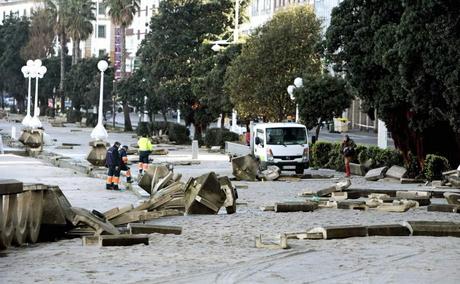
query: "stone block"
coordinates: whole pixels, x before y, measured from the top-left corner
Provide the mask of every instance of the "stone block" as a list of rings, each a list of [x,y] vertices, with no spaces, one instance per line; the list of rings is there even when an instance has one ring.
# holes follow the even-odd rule
[[[314,234],[320,233],[323,235],[323,239],[338,239],[354,237],[364,237],[368,235],[367,226],[348,225],[350,226],[333,226],[313,228],[307,232],[310,234],[316,233]]]
[[[448,204],[459,205],[460,205],[460,194],[454,193],[446,192],[443,194],[446,199],[448,203]]]
[[[372,225],[367,227],[368,231],[368,236],[410,236],[411,232],[408,228],[402,225],[398,224],[392,224],[388,225]]]
[[[388,197],[386,198],[382,197],[381,199],[384,203],[388,203],[399,202],[405,200],[410,200],[415,201],[417,202],[419,206],[427,206],[431,204],[431,200],[430,197],[426,196],[412,196],[413,197],[408,197],[404,198],[400,197]],[[406,196],[410,196],[411,195],[408,195]]]
[[[147,221],[156,219],[167,216],[175,216],[182,215],[182,213],[178,210],[169,209],[167,210],[155,211],[149,212],[145,210],[141,211],[133,211],[125,213],[111,220],[110,223],[111,223],[116,226],[140,221]]]
[[[262,236],[260,235],[255,238],[255,244],[256,248],[276,249],[285,249],[289,248],[286,235],[282,234],[279,239],[279,241],[274,240],[268,241],[264,241],[262,240]]]
[[[421,179],[405,178],[401,178],[400,181],[401,184],[420,184],[425,183],[425,181]]]
[[[355,163],[350,163],[350,168],[351,174],[360,176],[364,176],[366,173],[366,169],[362,165]]]
[[[450,236],[451,237],[460,237],[460,223],[449,222],[427,221],[408,221],[403,224],[409,228],[414,236],[427,236],[446,237]]]
[[[428,212],[443,212],[456,213],[460,213],[460,205],[448,204],[431,204],[433,205],[429,205],[427,209]]]
[[[106,161],[106,154],[107,150],[105,142],[99,141],[93,141],[93,144],[91,149],[86,159],[90,163],[94,166],[104,166]]]
[[[165,234],[171,234],[180,235],[182,232],[182,227],[176,226],[154,225],[145,224],[133,223],[129,223],[127,227],[131,235],[132,234],[150,234],[154,233]]]
[[[391,212],[405,212],[412,208],[419,206],[417,205],[419,204],[415,201],[411,200],[406,200],[396,201],[396,200],[392,202],[394,203],[384,203],[378,206],[376,209],[380,211]]]
[[[346,192],[332,192],[331,195],[331,199],[335,200],[336,201],[342,201],[348,199],[348,193]]]
[[[257,175],[258,178],[263,181],[273,181],[278,179],[281,171],[279,167],[275,166],[268,166],[267,169],[260,171]]]
[[[259,167],[258,163],[257,162],[252,156],[248,155],[244,156],[238,157],[232,159],[232,166],[233,174],[237,180],[257,181],[257,175]]]
[[[410,199],[410,198],[427,197],[429,198],[431,195],[431,193],[427,191],[396,191],[396,197]]]
[[[402,178],[404,178],[408,170],[403,167],[397,166],[392,166],[386,171],[385,176],[386,177],[387,177],[399,180]]]
[[[148,235],[128,235],[125,234],[121,235],[110,235],[92,236],[87,236],[83,237],[82,241],[84,246],[91,246],[95,245],[100,246],[128,246],[140,244],[149,245],[149,240]]]
[[[365,201],[346,200],[342,201],[337,202],[337,208],[340,209],[346,209],[359,210],[366,211],[368,208]]]
[[[87,210],[82,208],[72,207],[70,209],[74,212],[75,216],[72,223],[75,226],[82,223],[92,228],[96,231],[96,234],[109,233],[107,234],[118,235],[119,231],[110,223],[106,221],[105,222],[100,219]]]
[[[221,188],[225,193],[226,195],[226,199],[223,206],[226,208],[227,214],[232,214],[236,212],[236,201],[238,197],[237,191],[236,190],[232,185],[231,181],[230,180],[227,176],[223,176],[218,178]]]
[[[188,214],[217,214],[220,208],[224,203],[226,199],[226,193],[221,188],[218,178],[214,172],[210,172],[197,178],[190,178],[185,187],[185,212]]]
[[[386,172],[388,168],[386,167],[382,167],[380,168],[372,169],[367,172],[364,178],[369,181],[376,181],[385,177],[385,172]]]
[[[108,219],[106,220],[110,220],[123,214],[132,210],[133,210],[134,206],[132,204],[122,207],[117,207],[109,210],[105,212],[103,212],[103,215]]]
[[[274,210],[276,212],[310,212],[315,210],[318,209],[318,204],[314,202],[306,201],[304,202],[289,202],[275,203]]]
[[[23,192],[23,183],[17,180],[13,179],[0,179],[0,196],[2,195],[17,194]]]
[[[273,205],[268,205],[264,206],[261,206],[260,209],[262,211],[266,211],[264,212],[269,211],[275,211],[275,206]]]
[[[454,176],[446,176],[447,180],[450,182],[453,187],[460,188],[460,177]]]

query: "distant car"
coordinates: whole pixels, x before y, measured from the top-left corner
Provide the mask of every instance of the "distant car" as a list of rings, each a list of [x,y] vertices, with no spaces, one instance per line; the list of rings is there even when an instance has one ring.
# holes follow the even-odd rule
[[[119,113],[123,112],[123,105],[119,103],[116,105],[117,111]],[[135,111],[134,110],[134,107],[128,105],[130,113],[131,112]]]

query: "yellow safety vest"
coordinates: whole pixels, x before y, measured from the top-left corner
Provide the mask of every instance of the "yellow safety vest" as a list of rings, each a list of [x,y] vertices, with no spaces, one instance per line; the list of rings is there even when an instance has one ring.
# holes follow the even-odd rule
[[[139,150],[140,151],[152,151],[153,147],[149,139],[144,137],[141,137],[138,142]]]

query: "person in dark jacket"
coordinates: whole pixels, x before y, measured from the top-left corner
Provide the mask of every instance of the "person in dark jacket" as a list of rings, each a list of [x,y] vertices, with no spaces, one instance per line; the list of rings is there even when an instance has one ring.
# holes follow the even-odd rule
[[[108,167],[108,171],[106,183],[106,189],[109,190],[119,190],[118,184],[119,184],[120,171],[121,161],[120,155],[118,149],[120,147],[120,143],[119,142],[115,142],[113,146],[108,149],[106,155],[106,167]]]
[[[344,158],[345,167],[346,177],[350,177],[351,176],[350,167],[350,163],[355,151],[356,144],[355,143],[348,135],[345,135],[341,145],[341,151]]]
[[[127,153],[128,147],[127,145],[123,145],[119,152],[121,160],[121,164],[120,169],[122,171],[126,171],[127,184],[128,183],[132,183],[132,179],[130,169],[131,168],[127,166],[128,161],[128,157]]]

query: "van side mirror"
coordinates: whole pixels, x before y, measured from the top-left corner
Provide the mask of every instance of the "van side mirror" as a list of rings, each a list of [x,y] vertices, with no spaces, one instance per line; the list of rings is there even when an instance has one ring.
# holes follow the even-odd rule
[[[261,144],[260,138],[259,137],[255,137],[255,144],[257,145]]]

